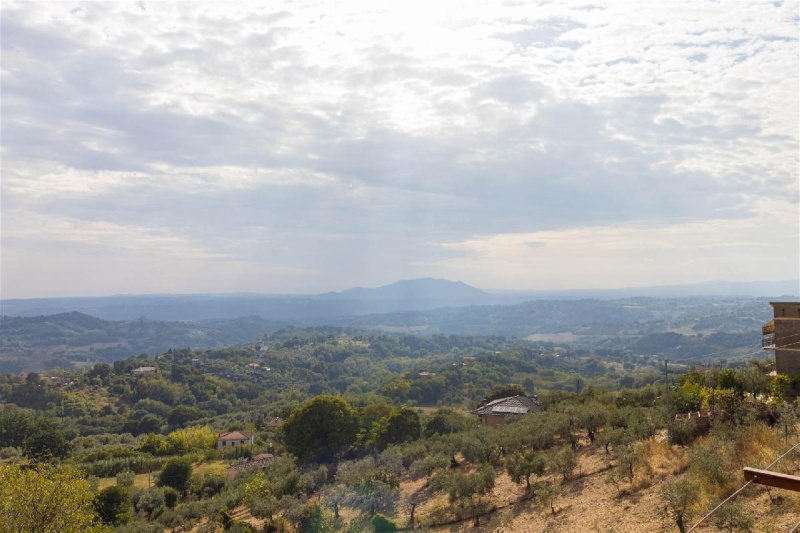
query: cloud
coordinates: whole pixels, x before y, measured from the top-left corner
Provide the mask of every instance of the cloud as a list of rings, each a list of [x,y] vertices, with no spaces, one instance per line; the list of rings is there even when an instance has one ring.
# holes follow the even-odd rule
[[[464,267],[508,289],[526,280],[505,281],[492,257],[453,243],[487,242],[518,235],[526,253],[559,251],[540,232],[588,232],[596,228],[628,228],[637,235],[650,229],[712,226],[735,242],[739,223],[753,224],[766,234],[771,222],[759,212],[770,201],[800,202],[798,176],[796,3],[739,3],[738,8],[683,2],[654,5],[635,14],[620,3],[601,6],[567,3],[475,5],[413,3],[388,7],[345,5],[333,11],[313,4],[229,7],[219,4],[47,4],[5,3],[2,8],[2,139],[3,265],[3,296],[31,294],[42,280],[26,273],[26,262],[49,249],[51,271],[85,253],[87,270],[110,268],[112,254],[123,254],[135,263],[155,249],[168,280],[191,259],[219,273],[270,271],[275,275],[256,283],[254,289],[325,290],[432,274],[461,279]],[[163,290],[165,282],[148,278],[82,288],[94,293]],[[757,278],[759,265],[749,260],[747,268],[732,270],[718,263],[718,277]],[[554,284],[580,287],[587,276],[552,267]],[[181,285],[209,291],[207,276],[189,272]],[[778,250],[785,272],[797,266],[795,249]],[[682,254],[711,254],[699,241],[686,240]],[[663,264],[685,271],[677,255]],[[483,264],[463,263],[462,253]]]

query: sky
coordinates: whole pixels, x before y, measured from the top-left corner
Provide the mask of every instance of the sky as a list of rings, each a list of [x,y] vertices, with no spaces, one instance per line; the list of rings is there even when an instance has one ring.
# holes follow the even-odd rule
[[[462,281],[481,288],[514,290],[611,288],[698,282],[794,279],[800,271],[800,197],[798,91],[798,1],[522,2],[427,2],[96,3],[3,1],[0,8],[0,239],[0,294],[3,298],[150,293],[235,292],[312,293],[428,276]]]

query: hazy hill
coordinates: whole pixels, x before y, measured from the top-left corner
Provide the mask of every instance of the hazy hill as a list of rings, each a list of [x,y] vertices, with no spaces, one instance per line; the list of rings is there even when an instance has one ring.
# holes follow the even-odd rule
[[[469,286],[464,283],[438,279],[425,278],[401,281],[375,288],[354,288],[339,292],[311,295],[233,294],[157,295],[127,295],[100,297],[18,299],[0,301],[0,314],[12,316],[38,316],[76,311],[109,320],[135,320],[141,318],[172,321],[187,320],[229,319],[245,316],[259,316],[268,320],[317,322],[321,320],[379,313],[393,313],[481,305],[514,305],[528,301],[593,299],[604,300],[638,297],[732,296],[739,295],[746,297],[761,296],[785,299],[798,292],[798,281],[740,283],[718,282],[691,285],[587,291],[490,292]]]
[[[246,317],[233,320],[194,322],[170,322],[146,320],[124,321],[108,321],[77,312],[70,312],[46,316],[30,317],[0,317],[0,372],[28,371],[54,366],[69,366],[71,361],[115,360],[142,353],[156,354],[172,348],[208,348],[241,344],[278,329],[280,324],[257,317]]]
[[[460,282],[431,279],[401,281],[377,288],[354,288],[342,292],[317,295],[268,295],[248,294],[200,295],[128,295],[90,298],[54,298],[5,300],[0,303],[3,315],[20,316],[34,316],[77,311],[110,320],[133,320],[143,317],[154,320],[197,320],[234,318],[244,316],[258,316],[270,320],[309,320],[365,314],[498,302],[519,302],[523,296],[499,296],[486,293]]]
[[[391,284],[373,288],[357,287],[340,292],[328,293],[320,296],[325,299],[379,301],[401,301],[413,304],[418,303],[424,305],[428,302],[445,303],[449,304],[458,303],[482,303],[492,299],[493,295],[459,281],[453,281],[430,278],[423,278],[412,280],[402,280]]]

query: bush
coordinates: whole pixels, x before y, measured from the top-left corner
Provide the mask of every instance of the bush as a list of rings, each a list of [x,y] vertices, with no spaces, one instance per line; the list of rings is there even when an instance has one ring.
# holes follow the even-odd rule
[[[175,507],[179,498],[179,494],[174,488],[170,487],[165,487],[163,491],[164,495],[164,502],[167,508],[171,509]]]
[[[95,498],[95,509],[104,524],[119,525],[127,523],[131,517],[131,502],[130,497],[126,489],[118,486],[110,486],[100,491]]]
[[[116,476],[116,485],[120,487],[128,488],[133,486],[135,482],[135,474],[129,470],[118,473]]]
[[[166,463],[159,476],[157,485],[161,487],[171,487],[181,492],[184,492],[192,472],[192,465],[190,460],[185,458],[178,458],[170,460]]]
[[[391,520],[387,517],[379,513],[372,517],[371,523],[376,532],[388,532],[397,530],[397,525]]]

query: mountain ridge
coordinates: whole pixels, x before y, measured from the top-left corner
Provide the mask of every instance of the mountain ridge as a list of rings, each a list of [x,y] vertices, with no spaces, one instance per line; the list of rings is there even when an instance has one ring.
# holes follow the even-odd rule
[[[320,320],[381,313],[392,313],[478,305],[513,305],[525,302],[549,299],[569,300],[592,299],[618,299],[634,297],[674,298],[704,296],[735,296],[789,298],[800,292],[798,280],[766,282],[717,282],[636,288],[585,290],[497,292],[477,288],[460,281],[431,278],[417,278],[369,288],[361,287],[313,295],[239,293],[231,294],[173,294],[17,299],[0,300],[0,316],[37,316],[76,311],[107,320],[134,320],[142,318],[167,321],[188,321],[230,319],[246,316],[256,316],[275,321]]]

